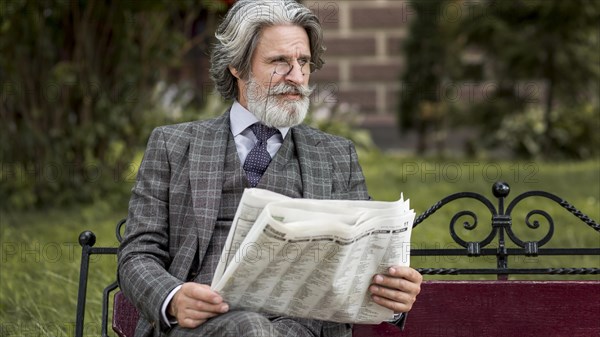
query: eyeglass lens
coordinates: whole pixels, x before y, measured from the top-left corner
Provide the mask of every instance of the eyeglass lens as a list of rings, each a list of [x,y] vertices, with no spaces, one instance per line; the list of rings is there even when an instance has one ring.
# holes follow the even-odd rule
[[[287,75],[291,72],[293,67],[292,64],[285,62],[278,62],[275,66],[275,73],[279,75]],[[298,61],[301,67],[300,69],[302,74],[304,75],[310,73],[310,62],[302,61]]]

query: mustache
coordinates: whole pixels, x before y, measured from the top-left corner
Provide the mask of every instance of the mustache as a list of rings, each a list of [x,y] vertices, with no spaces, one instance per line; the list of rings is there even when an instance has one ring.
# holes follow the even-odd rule
[[[286,83],[279,83],[271,88],[271,96],[285,94],[298,94],[304,97],[309,97],[313,92],[315,89],[307,86],[298,85],[298,86],[292,84]]]

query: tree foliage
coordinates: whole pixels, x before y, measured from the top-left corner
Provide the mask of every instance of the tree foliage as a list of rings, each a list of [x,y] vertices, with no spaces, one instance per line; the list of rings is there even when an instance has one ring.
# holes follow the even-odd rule
[[[479,129],[478,144],[495,148],[503,146],[518,156],[553,158],[581,158],[599,154],[600,143],[594,135],[600,121],[600,107],[598,95],[600,88],[600,2],[593,0],[514,0],[451,1],[437,0],[411,3],[418,15],[411,24],[410,38],[407,44],[407,71],[402,80],[416,86],[415,95],[403,95],[400,112],[404,120],[411,118],[418,123],[423,123],[422,114],[433,100],[425,93],[438,91],[438,97],[446,98],[443,83],[447,81],[458,86],[470,81],[485,87],[482,97],[472,102],[457,102],[446,99],[443,111],[461,110],[463,117],[460,121]],[[474,51],[481,54],[480,74],[474,78],[468,73],[472,64],[457,61],[456,56],[464,58]],[[442,15],[433,16],[437,21],[427,22],[429,16],[418,13],[441,13],[451,4],[459,4],[462,9],[461,15],[450,20]],[[429,36],[422,34],[425,29]],[[584,123],[575,126],[571,123]],[[436,121],[424,121],[429,124]]]
[[[470,12],[475,13],[462,27],[462,33],[468,44],[476,45],[484,51],[489,78],[498,84],[499,90],[476,108],[486,120],[497,123],[486,123],[487,131],[497,130],[504,134],[511,133],[518,140],[513,148],[517,154],[529,156],[560,157],[571,157],[580,158],[599,153],[597,137],[592,137],[582,142],[582,136],[593,133],[600,120],[598,96],[600,77],[600,2],[592,0],[555,1],[524,0],[520,1],[489,1],[470,6]],[[530,128],[511,129],[511,120],[520,119],[527,115],[539,125],[538,129]],[[506,110],[501,101],[508,101],[516,102]],[[584,122],[575,128],[568,124]],[[534,146],[525,146],[527,138]],[[513,124],[518,127],[528,124]],[[489,135],[498,135],[492,131]]]
[[[74,1],[48,0],[38,1],[16,0],[2,3],[0,7],[0,74],[2,98],[0,102],[1,129],[0,133],[2,172],[0,195],[3,207],[24,207],[56,204],[105,196],[113,189],[123,186],[123,174],[131,174],[129,165],[139,144],[144,142],[150,127],[163,117],[152,112],[152,91],[158,81],[169,79],[169,71],[181,65],[182,59],[200,36],[193,33],[199,17],[225,9],[226,3],[164,0],[144,1],[112,1],[92,0]]]
[[[458,57],[455,51],[458,47],[453,38],[456,29],[455,22],[441,19],[440,15],[449,4],[457,1],[442,0],[422,1],[416,0],[409,3],[416,16],[410,24],[410,33],[405,46],[406,65],[407,71],[403,74],[400,104],[400,128],[405,129],[412,127],[416,129],[418,134],[417,153],[422,154],[429,148],[428,141],[432,133],[439,130],[445,119],[449,109],[448,101],[444,100],[443,85],[456,75],[454,74],[458,61]]]

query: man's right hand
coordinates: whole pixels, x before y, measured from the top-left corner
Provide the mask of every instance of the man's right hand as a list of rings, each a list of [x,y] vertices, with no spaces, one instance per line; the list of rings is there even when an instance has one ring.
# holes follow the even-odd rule
[[[218,293],[212,290],[208,285],[189,282],[184,284],[176,293],[169,304],[167,312],[171,317],[175,318],[181,327],[190,328],[195,328],[207,321],[208,319],[227,312],[229,307]]]

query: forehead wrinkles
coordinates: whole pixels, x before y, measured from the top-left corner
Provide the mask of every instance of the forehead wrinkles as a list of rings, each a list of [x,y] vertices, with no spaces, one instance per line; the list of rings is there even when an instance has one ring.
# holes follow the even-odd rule
[[[301,56],[310,56],[310,50],[308,37],[303,28],[296,26],[275,26],[265,28],[261,33],[256,50],[260,57],[266,58],[270,58],[278,56],[284,56],[290,58],[297,58]]]

